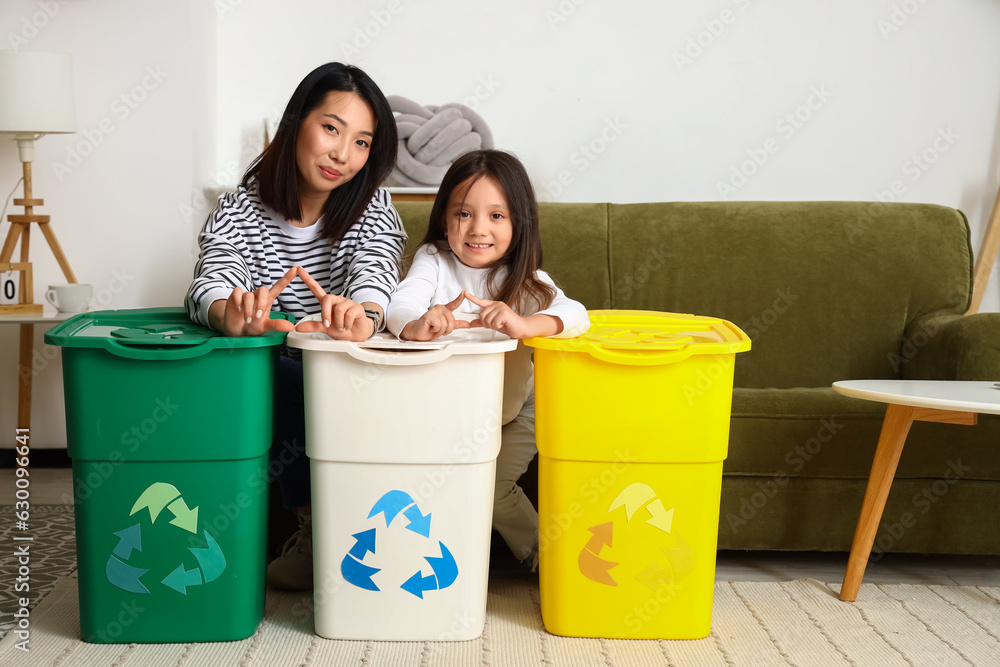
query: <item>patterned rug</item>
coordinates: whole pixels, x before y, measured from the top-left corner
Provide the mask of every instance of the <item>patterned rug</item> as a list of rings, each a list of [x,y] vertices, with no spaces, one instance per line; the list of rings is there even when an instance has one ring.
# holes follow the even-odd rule
[[[264,618],[253,637],[235,642],[169,644],[90,644],[80,641],[76,579],[64,577],[32,614],[30,655],[17,649],[14,632],[0,641],[0,663],[85,667],[124,665],[279,667],[320,665],[466,667],[471,665],[524,667],[532,665],[577,667],[585,664],[606,667],[789,665],[813,667],[832,665],[881,666],[965,665],[997,667],[1000,654],[1000,588],[862,584],[857,603],[842,603],[837,597],[838,588],[809,579],[778,583],[716,583],[711,636],[690,641],[583,639],[554,636],[545,631],[539,611],[538,584],[521,578],[490,582],[486,628],[480,639],[462,642],[404,642],[327,640],[314,635],[311,617],[300,612],[310,604],[310,595],[268,591]]]
[[[538,583],[528,579],[497,579],[490,582],[486,628],[480,639],[464,642],[391,642],[327,640],[314,635],[311,615],[301,612],[311,607],[311,595],[267,591],[264,619],[250,639],[232,642],[168,644],[90,644],[81,642],[72,506],[32,507],[31,531],[17,532],[11,506],[0,507],[0,532],[9,546],[14,535],[32,535],[30,584],[31,616],[30,654],[17,648],[17,634],[10,632],[17,603],[13,589],[18,563],[7,552],[2,559],[4,585],[0,604],[0,663],[92,667],[111,665],[243,666],[332,665],[504,666],[578,666],[799,665],[805,666],[848,665],[879,667],[893,665],[1000,665],[1000,587],[979,587],[863,584],[855,604],[838,600],[839,587],[808,579],[776,583],[716,582],[711,635],[703,640],[685,641],[586,639],[559,637],[546,632],[540,613]]]
[[[0,570],[4,584],[0,589],[0,636],[5,634],[15,625],[14,614],[19,607],[18,599],[24,597],[30,601],[29,610],[34,608],[52,589],[60,578],[70,574],[76,569],[74,510],[73,505],[33,505],[30,510],[29,529],[25,531],[17,530],[14,505],[2,505],[0,509],[0,533],[5,547],[0,558]],[[19,563],[15,551],[28,544],[29,560],[28,591],[16,590],[26,582],[18,581]],[[15,537],[32,537],[32,541],[14,541]]]

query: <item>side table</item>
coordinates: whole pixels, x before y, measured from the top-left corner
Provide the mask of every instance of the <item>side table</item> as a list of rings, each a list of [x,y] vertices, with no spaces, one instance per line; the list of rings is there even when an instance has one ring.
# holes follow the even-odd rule
[[[840,600],[855,601],[902,450],[912,422],[921,421],[974,425],[979,413],[1000,414],[1000,386],[993,382],[901,380],[859,380],[835,382],[832,387],[840,394],[889,404],[887,409],[875,454],[840,594]]]
[[[18,381],[18,408],[16,429],[30,429],[31,413],[32,369],[32,355],[35,325],[53,325],[73,317],[75,313],[63,313],[53,311],[34,316],[18,315],[6,315],[0,316],[0,324],[15,324],[20,325],[19,360],[17,371]]]

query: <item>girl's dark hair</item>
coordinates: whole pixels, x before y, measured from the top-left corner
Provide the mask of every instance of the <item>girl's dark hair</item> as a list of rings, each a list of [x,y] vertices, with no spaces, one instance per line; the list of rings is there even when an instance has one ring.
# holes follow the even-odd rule
[[[391,173],[396,161],[398,140],[395,120],[389,104],[380,89],[366,73],[354,66],[333,62],[318,66],[302,80],[293,93],[285,109],[272,141],[248,168],[242,179],[242,185],[248,188],[256,181],[259,196],[262,202],[289,220],[300,220],[302,215],[298,189],[298,169],[296,159],[297,140],[302,123],[310,113],[322,104],[328,93],[336,91],[353,93],[361,97],[370,107],[375,118],[375,125],[369,157],[363,168],[349,181],[331,191],[324,205],[321,235],[332,244],[340,240],[349,228],[360,219],[379,187]]]
[[[537,205],[534,191],[527,173],[520,161],[513,154],[494,150],[477,150],[460,156],[451,166],[442,181],[432,209],[424,244],[432,244],[441,252],[451,252],[446,236],[448,217],[448,204],[455,189],[470,179],[469,187],[481,178],[488,178],[505,196],[513,231],[510,245],[506,253],[489,267],[486,284],[494,300],[503,301],[518,313],[523,313],[534,304],[540,310],[549,307],[556,293],[553,288],[536,277],[536,271],[542,267],[542,256]]]

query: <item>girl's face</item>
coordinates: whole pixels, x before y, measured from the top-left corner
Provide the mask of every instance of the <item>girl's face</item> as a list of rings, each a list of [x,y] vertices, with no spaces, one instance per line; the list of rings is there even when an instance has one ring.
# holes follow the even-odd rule
[[[301,196],[329,194],[332,190],[349,181],[363,168],[369,158],[375,125],[374,115],[368,104],[356,94],[342,91],[329,92],[323,102],[306,117],[299,129],[296,146],[296,160],[299,173],[299,187]]]
[[[446,211],[446,234],[450,248],[463,264],[476,268],[483,268],[500,259],[509,249],[513,233],[513,226],[505,195],[488,176],[476,179],[471,177],[459,185],[452,191]]]

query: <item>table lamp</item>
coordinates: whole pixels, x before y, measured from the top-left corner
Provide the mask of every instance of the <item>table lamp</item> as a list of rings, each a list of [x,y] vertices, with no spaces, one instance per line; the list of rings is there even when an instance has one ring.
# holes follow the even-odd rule
[[[7,216],[11,226],[0,253],[0,272],[20,271],[19,304],[0,306],[0,314],[41,315],[42,305],[33,303],[32,271],[29,256],[31,223],[38,224],[68,282],[75,283],[76,279],[50,225],[50,216],[35,214],[34,209],[45,204],[42,199],[33,197],[31,169],[35,140],[48,133],[72,133],[76,131],[72,62],[69,54],[25,51],[0,51],[0,134],[10,135],[17,143],[23,168],[24,198],[13,199],[15,206],[24,206],[24,214]],[[10,262],[19,238],[21,242],[20,262]]]

